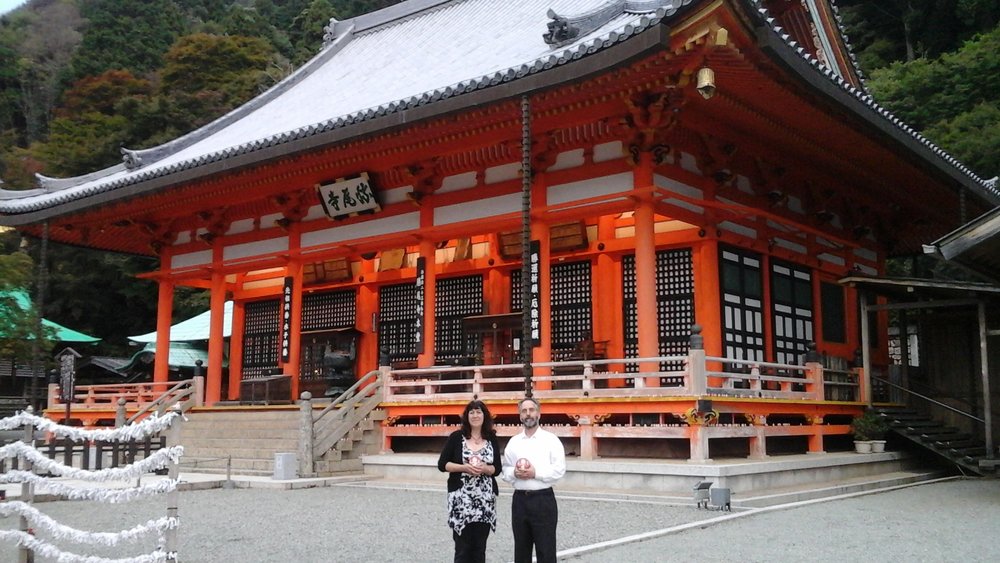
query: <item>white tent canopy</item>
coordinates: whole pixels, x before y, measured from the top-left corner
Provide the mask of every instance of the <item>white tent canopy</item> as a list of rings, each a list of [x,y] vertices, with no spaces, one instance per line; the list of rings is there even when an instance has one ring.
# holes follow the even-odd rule
[[[196,316],[173,325],[170,331],[170,342],[208,340],[210,327],[211,311],[206,311]],[[231,336],[233,301],[226,301],[224,306],[223,337],[227,338]],[[141,343],[156,342],[157,332],[153,332],[141,335],[128,337],[130,341]]]

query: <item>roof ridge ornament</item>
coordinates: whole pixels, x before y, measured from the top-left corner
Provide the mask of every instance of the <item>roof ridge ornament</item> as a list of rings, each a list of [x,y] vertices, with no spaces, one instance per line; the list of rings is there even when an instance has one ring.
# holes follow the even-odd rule
[[[120,151],[122,155],[122,160],[126,169],[133,170],[142,167],[142,158],[138,151],[125,148],[121,146]]]
[[[639,14],[653,13],[661,8],[669,8],[676,9],[677,5],[690,2],[690,0],[611,0],[589,11],[574,15],[564,16],[558,14],[551,8],[547,11],[547,15],[552,21],[547,23],[548,31],[542,35],[545,42],[556,47],[562,46],[594,31],[624,13]]]
[[[325,47],[337,40],[350,27],[345,28],[341,21],[331,16],[327,25],[323,29],[323,46]]]

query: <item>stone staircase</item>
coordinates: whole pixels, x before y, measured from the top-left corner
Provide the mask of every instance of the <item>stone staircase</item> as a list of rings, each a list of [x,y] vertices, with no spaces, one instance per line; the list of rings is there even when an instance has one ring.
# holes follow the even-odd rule
[[[997,460],[987,452],[984,441],[954,427],[947,426],[941,422],[914,410],[901,407],[882,406],[874,409],[887,422],[891,430],[909,442],[956,466],[964,472],[979,476],[986,475],[995,470]]]
[[[193,409],[187,413],[181,432],[181,443],[186,449],[181,461],[181,471],[205,473],[226,473],[228,465],[232,475],[248,475],[269,476],[274,474],[275,453],[298,453],[300,414],[298,407],[280,407],[265,409]],[[320,476],[362,471],[361,454],[377,453],[381,445],[381,421],[385,412],[376,410],[362,421],[317,462],[317,472]]]
[[[384,410],[375,409],[355,426],[345,437],[338,441],[335,447],[322,454],[314,464],[315,471],[318,476],[328,476],[348,472],[362,472],[364,468],[362,462],[362,456],[379,454],[383,443],[381,424],[386,415]]]

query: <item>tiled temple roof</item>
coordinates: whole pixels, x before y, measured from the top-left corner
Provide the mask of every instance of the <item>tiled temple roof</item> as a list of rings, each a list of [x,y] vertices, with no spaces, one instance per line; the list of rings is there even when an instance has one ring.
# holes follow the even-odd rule
[[[331,21],[323,50],[301,68],[260,96],[207,125],[166,144],[143,150],[123,150],[124,164],[70,179],[39,177],[38,189],[18,191],[0,189],[0,222],[18,225],[31,221],[15,217],[42,211],[102,195],[101,201],[115,200],[114,191],[159,179],[183,172],[185,181],[211,171],[211,164],[234,159],[252,163],[256,151],[304,140],[336,130],[349,131],[377,118],[395,114],[405,124],[407,111],[535,75],[588,56],[630,39],[703,3],[698,0],[412,0],[346,21]],[[866,91],[857,89],[796,44],[769,15],[759,0],[734,0],[742,3],[784,48],[785,56],[796,56],[813,70],[806,80],[822,81],[862,103],[872,121],[901,133],[920,157],[960,171],[960,181],[991,201],[1000,200],[996,184],[986,181],[877,104]]]

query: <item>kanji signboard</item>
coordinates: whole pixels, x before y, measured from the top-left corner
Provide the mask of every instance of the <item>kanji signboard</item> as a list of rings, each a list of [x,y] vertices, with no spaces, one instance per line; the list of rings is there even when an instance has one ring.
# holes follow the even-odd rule
[[[375,191],[366,172],[357,177],[349,179],[341,179],[332,184],[316,186],[319,199],[326,214],[332,218],[341,218],[363,212],[375,212],[381,209],[375,195]]]

